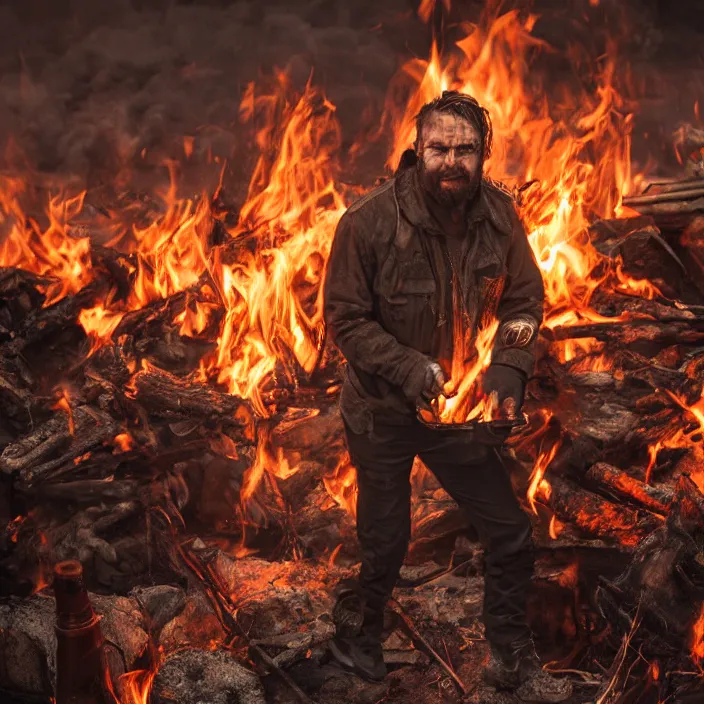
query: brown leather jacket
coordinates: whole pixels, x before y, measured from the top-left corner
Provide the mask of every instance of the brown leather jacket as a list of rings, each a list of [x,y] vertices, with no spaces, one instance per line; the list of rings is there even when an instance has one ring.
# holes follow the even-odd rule
[[[535,337],[519,346],[505,346],[505,324],[518,318],[527,319],[537,328],[542,320],[543,292],[542,279],[511,196],[484,180],[468,220],[467,237],[463,240],[460,256],[461,269],[454,278],[445,236],[425,204],[415,167],[405,169],[352,205],[339,221],[326,271],[324,312],[329,334],[348,362],[347,373],[340,400],[341,412],[354,432],[371,432],[374,417],[381,415],[386,423],[405,423],[415,413],[414,402],[420,392],[428,362],[436,359],[447,368],[452,352],[454,308],[463,310],[463,326],[471,337],[479,325],[495,316],[501,321],[491,361],[517,367],[527,375],[533,372]]]

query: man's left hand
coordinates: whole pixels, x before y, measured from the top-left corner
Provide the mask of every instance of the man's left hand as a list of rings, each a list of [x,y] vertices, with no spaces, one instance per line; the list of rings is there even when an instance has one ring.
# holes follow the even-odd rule
[[[485,373],[482,382],[484,395],[489,396],[493,393],[497,393],[499,408],[503,418],[515,418],[521,410],[523,404],[526,381],[525,374],[520,370],[511,366],[496,363],[489,366]]]

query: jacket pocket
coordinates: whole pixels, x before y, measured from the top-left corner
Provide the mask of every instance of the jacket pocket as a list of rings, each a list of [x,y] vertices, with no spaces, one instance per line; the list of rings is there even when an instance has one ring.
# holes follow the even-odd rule
[[[432,279],[401,279],[393,292],[380,297],[392,319],[402,319],[404,313],[412,314],[429,304],[436,291],[436,282]]]

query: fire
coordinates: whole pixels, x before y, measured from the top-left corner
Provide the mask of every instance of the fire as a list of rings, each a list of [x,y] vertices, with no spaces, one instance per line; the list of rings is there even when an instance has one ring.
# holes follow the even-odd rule
[[[41,275],[49,275],[55,280],[47,286],[45,305],[50,305],[70,293],[76,293],[92,280],[92,268],[90,260],[90,241],[87,237],[75,238],[68,233],[68,223],[82,211],[85,192],[67,199],[58,194],[50,199],[46,212],[48,225],[45,229],[33,219],[26,216],[20,203],[20,199],[25,189],[23,179],[0,176],[0,229],[5,234],[0,247],[0,265],[22,268]]]
[[[326,490],[339,506],[343,508],[356,519],[357,484],[356,483],[356,471],[350,460],[349,456],[345,453],[341,458],[334,470],[325,476],[323,480]]]
[[[128,432],[124,432],[115,436],[113,441],[115,446],[115,452],[127,452],[132,449],[135,445],[134,439]]]
[[[151,688],[157,672],[156,668],[147,670],[137,670],[126,673],[120,677],[122,688],[121,704],[149,704]]]
[[[68,427],[70,435],[74,435],[75,427],[73,412],[70,401],[69,393],[65,388],[61,388],[61,395],[55,404],[51,408],[54,410],[62,410],[66,412],[68,416]]]
[[[540,491],[545,497],[549,496],[549,484],[544,478],[546,472],[548,467],[555,457],[562,442],[557,441],[547,451],[543,451],[538,455],[531,475],[529,487],[527,491],[527,499],[532,511],[537,514],[537,510],[535,504],[536,496],[536,492]]]
[[[704,604],[702,604],[699,615],[693,626],[692,633],[692,641],[691,652],[693,660],[698,664],[704,659]]]
[[[631,116],[624,113],[624,104],[614,85],[615,52],[613,46],[598,76],[596,94],[573,96],[565,107],[570,120],[555,118],[545,97],[547,91],[538,91],[529,79],[528,53],[549,47],[531,34],[537,17],[512,11],[500,15],[494,2],[478,26],[469,27],[468,35],[456,44],[459,52],[443,59],[434,44],[429,61],[415,59],[404,66],[405,77],[417,82],[417,88],[401,113],[392,91],[385,117],[394,130],[395,142],[388,164],[393,167],[414,138],[414,117],[422,105],[448,88],[470,93],[491,112],[496,144],[486,168],[490,176],[514,187],[530,184],[523,192],[521,214],[546,287],[546,326],[601,319],[588,305],[597,287],[608,286],[625,292],[652,297],[660,292],[649,282],[635,280],[625,274],[620,264],[610,265],[590,244],[587,232],[588,218],[594,214],[612,216],[632,182],[629,159]],[[576,347],[562,344],[561,357],[568,360],[576,354]],[[425,17],[429,17],[435,2],[423,3]],[[595,164],[586,156],[590,151],[600,156]],[[589,350],[589,342],[581,341],[581,347]]]

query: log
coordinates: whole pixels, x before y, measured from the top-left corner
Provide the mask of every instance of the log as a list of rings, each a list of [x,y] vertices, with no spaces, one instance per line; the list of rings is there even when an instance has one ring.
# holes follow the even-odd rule
[[[678,181],[674,181],[652,182],[647,185],[643,192],[643,196],[652,188],[657,188],[659,193],[671,193],[699,188],[700,189],[704,189],[704,179],[697,178]]]
[[[667,519],[657,530],[638,546],[629,564],[613,584],[605,583],[609,594],[615,596],[620,614],[625,609],[641,608],[655,633],[660,637],[670,641],[674,648],[681,648],[681,638],[690,633],[704,594],[704,570],[700,558],[704,525],[704,497],[688,475],[684,474],[679,479]]]
[[[600,462],[593,465],[585,474],[585,478],[597,488],[608,493],[616,500],[625,499],[635,503],[650,511],[667,516],[674,494],[670,488],[651,486],[631,476],[626,472],[604,462]]]
[[[254,421],[254,414],[248,402],[236,396],[221,392],[204,384],[181,379],[160,369],[151,367],[135,374],[132,380],[138,402],[150,413],[158,417],[176,420],[191,418],[206,420],[218,420],[230,425],[252,430]]]
[[[666,321],[657,321],[646,319],[636,319],[611,323],[589,323],[580,325],[558,326],[554,328],[543,328],[540,335],[549,341],[561,341],[575,339],[591,338],[620,345],[626,345],[638,342],[648,342],[660,344],[696,344],[704,341],[704,330],[696,329],[704,326],[704,320],[699,319],[686,323],[679,321],[672,322]]]
[[[574,482],[558,477],[552,477],[548,482],[541,483],[536,494],[536,498],[550,507],[560,520],[571,523],[591,537],[614,540],[625,546],[634,547],[660,525],[659,519],[649,512],[618,505],[582,488]]]
[[[699,187],[694,187],[686,189],[635,196],[628,196],[623,198],[623,205],[636,209],[640,206],[678,201],[683,201],[688,199],[704,197],[704,186]]]
[[[27,486],[68,462],[73,469],[74,461],[92,449],[112,440],[119,431],[119,423],[103,412],[86,406],[78,406],[71,409],[71,415],[61,410],[31,433],[18,441],[7,446],[0,455],[0,471],[9,474],[19,473],[21,481]]]
[[[659,202],[644,204],[639,204],[628,206],[642,215],[674,215],[689,214],[704,211],[704,192],[700,198],[699,196],[696,200],[686,201],[679,200],[672,202]]]
[[[100,479],[86,479],[82,480],[53,484],[43,484],[38,486],[35,492],[29,492],[42,502],[59,501],[80,504],[94,504],[109,501],[123,501],[135,497],[137,489],[137,482],[133,480],[120,480],[108,481]]]

